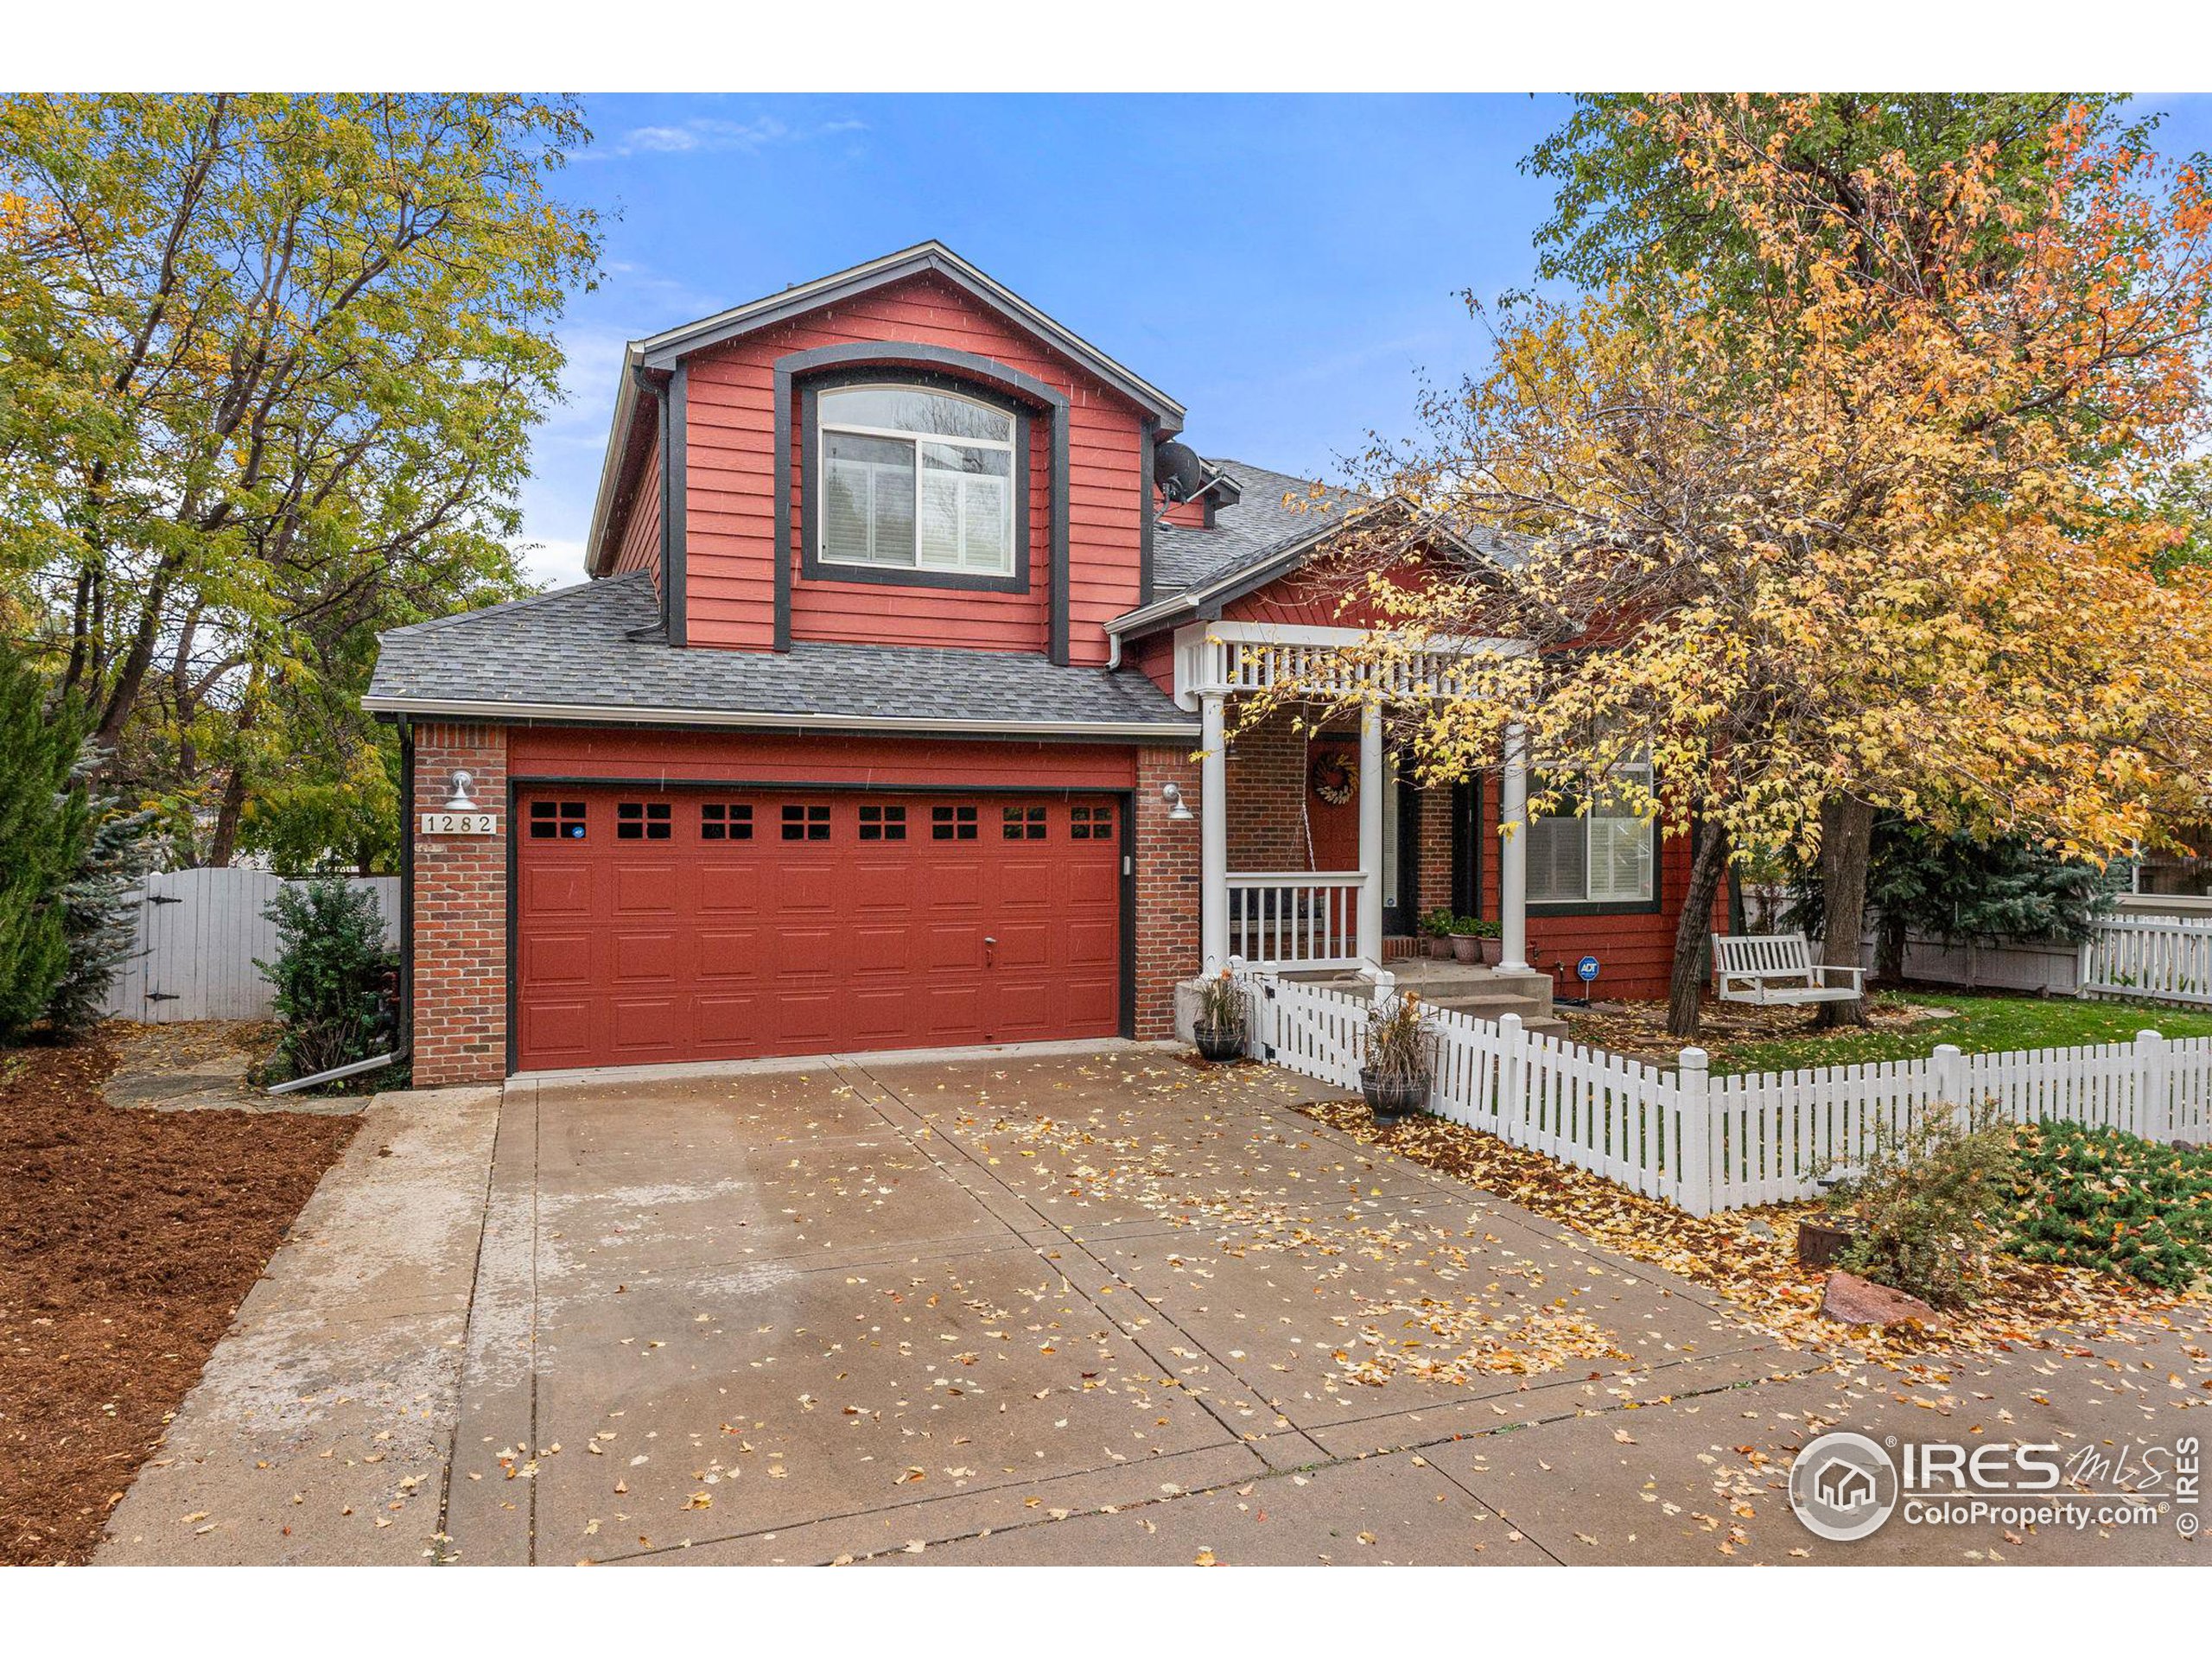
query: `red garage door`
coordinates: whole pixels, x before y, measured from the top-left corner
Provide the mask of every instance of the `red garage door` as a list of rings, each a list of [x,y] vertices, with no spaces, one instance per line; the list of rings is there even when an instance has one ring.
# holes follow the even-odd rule
[[[1122,841],[1116,799],[786,792],[715,793],[576,787],[531,789],[518,799],[517,1061],[521,1071],[1115,1035],[1120,1028]]]

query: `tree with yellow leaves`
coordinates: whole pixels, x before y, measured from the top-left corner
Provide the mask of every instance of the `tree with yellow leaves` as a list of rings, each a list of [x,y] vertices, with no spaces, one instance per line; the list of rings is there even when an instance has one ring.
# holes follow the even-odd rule
[[[1763,849],[1821,855],[1827,886],[1826,960],[1857,964],[1872,815],[1885,806],[1935,826],[2024,835],[2096,858],[2155,836],[2161,801],[2202,798],[2212,771],[2212,594],[2160,505],[2203,432],[2212,308],[2212,194],[2193,168],[2166,167],[2072,108],[2050,129],[2042,170],[2025,181],[1986,143],[1929,165],[1887,151],[1856,168],[1840,192],[1785,163],[1794,134],[1835,116],[1809,99],[1749,100],[1649,99],[1635,111],[1691,191],[1750,248],[1753,281],[1643,270],[1582,302],[1509,307],[1487,373],[1427,403],[1421,442],[1375,451],[1376,483],[1415,512],[1351,524],[1332,570],[1339,588],[1386,622],[1355,655],[1400,657],[1440,635],[1518,638],[1536,650],[1472,660],[1449,695],[1394,708],[1431,780],[1500,764],[1508,721],[1524,724],[1539,772],[1536,809],[1569,811],[1602,788],[1694,840],[1693,877],[1676,937],[1670,1028],[1694,1033],[1706,921],[1730,860]],[[1421,524],[1483,523],[1526,537],[1518,559],[1478,572],[1436,564]]]

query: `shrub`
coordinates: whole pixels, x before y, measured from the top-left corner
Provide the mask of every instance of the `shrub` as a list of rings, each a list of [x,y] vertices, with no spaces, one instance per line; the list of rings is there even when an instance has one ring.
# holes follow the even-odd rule
[[[2017,1169],[2012,1129],[1988,1107],[1972,1109],[1941,1108],[1916,1115],[1902,1135],[1878,1122],[1875,1143],[1861,1172],[1831,1194],[1830,1206],[1847,1212],[1860,1233],[1841,1259],[1844,1268],[1942,1307],[1967,1302],[1987,1276],[1989,1257],[2011,1207]]]
[[[334,877],[321,877],[283,888],[265,912],[277,927],[281,949],[275,963],[256,963],[276,988],[275,1008],[285,1028],[272,1068],[286,1078],[306,1076],[376,1054],[387,1037],[382,1017],[384,982],[396,969],[397,957],[385,945],[384,920],[373,894]]]
[[[2171,1291],[2184,1290],[2212,1266],[2212,1148],[2177,1149],[2107,1128],[2055,1121],[2023,1130],[2007,1250],[2029,1261],[2097,1268]]]
[[[1443,938],[1454,931],[1457,919],[1448,906],[1437,906],[1422,914],[1417,923],[1420,931],[1426,936],[1433,938]]]
[[[45,684],[12,643],[0,653],[0,1043],[15,1039],[45,1013],[52,996],[68,972],[71,954],[65,924],[64,889],[82,859],[89,833],[89,812],[79,766],[85,720],[73,702],[49,709]]]
[[[104,1017],[112,980],[136,943],[141,883],[162,851],[156,810],[124,810],[114,796],[103,794],[90,802],[95,820],[81,857],[62,892],[63,930],[68,950],[67,967],[47,1005],[47,1020],[56,1037],[70,1040],[80,1036]],[[79,779],[89,778],[99,751],[88,743],[77,769]]]

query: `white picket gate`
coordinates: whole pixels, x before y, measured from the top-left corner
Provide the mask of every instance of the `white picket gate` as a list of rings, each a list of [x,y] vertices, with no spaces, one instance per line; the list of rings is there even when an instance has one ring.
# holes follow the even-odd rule
[[[140,899],[137,938],[132,952],[110,988],[109,1015],[144,1024],[216,1019],[262,1020],[272,1014],[272,988],[255,965],[257,959],[273,960],[279,949],[276,928],[262,913],[287,881],[270,872],[238,868],[198,868],[149,875]],[[384,914],[389,939],[397,939],[398,877],[349,878],[349,885],[373,891]]]
[[[2079,982],[2082,995],[2113,995],[2195,1005],[2212,1005],[2212,922],[2130,917],[2108,918],[2095,924],[2091,937],[2082,944]]]
[[[2120,1129],[2151,1139],[2212,1145],[2212,1038],[2172,1042],[2150,1031],[2126,1044],[1966,1055],[1948,1044],[1926,1058],[1710,1077],[1702,1050],[1685,1049],[1672,1071],[1605,1051],[1526,1032],[1515,1014],[1493,1023],[1446,1010],[1430,1016],[1435,1054],[1430,1111],[1700,1213],[1814,1197],[1822,1172],[1864,1161],[1881,1125],[1898,1134],[1935,1104],[1989,1101],[2012,1122],[2063,1119]],[[1249,975],[1250,1054],[1340,1087],[1357,1088],[1370,1001],[1257,971]]]

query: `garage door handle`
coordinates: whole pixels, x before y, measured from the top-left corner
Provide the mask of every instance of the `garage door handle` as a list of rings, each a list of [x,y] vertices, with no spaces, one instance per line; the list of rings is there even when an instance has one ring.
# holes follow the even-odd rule
[[[985,936],[983,942],[986,952],[986,967],[995,965],[995,949],[996,942],[995,937]]]

